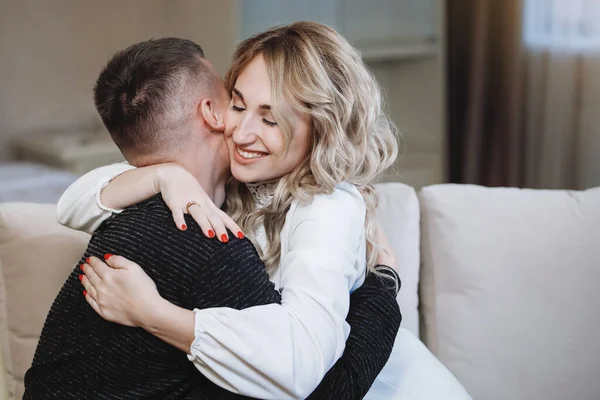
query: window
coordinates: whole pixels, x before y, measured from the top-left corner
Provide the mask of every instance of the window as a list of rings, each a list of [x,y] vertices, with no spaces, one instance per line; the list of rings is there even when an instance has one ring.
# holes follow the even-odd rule
[[[600,0],[525,0],[524,34],[525,42],[529,47],[556,48],[566,50],[581,50],[600,49]]]

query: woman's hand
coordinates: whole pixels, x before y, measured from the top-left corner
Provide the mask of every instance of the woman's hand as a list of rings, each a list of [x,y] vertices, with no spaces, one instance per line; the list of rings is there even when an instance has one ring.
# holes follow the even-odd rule
[[[157,192],[161,192],[165,202],[172,212],[174,221],[179,229],[183,230],[187,229],[184,218],[184,214],[189,213],[199,225],[205,235],[211,238],[215,236],[224,242],[228,241],[227,228],[240,238],[244,237],[240,228],[228,215],[216,206],[197,181],[194,176],[182,167],[175,164],[166,164],[157,171],[155,183]]]
[[[376,263],[386,265],[392,267],[397,273],[399,272],[397,263],[392,247],[378,222],[376,229],[376,237],[378,248],[377,260]]]
[[[160,296],[153,281],[142,269],[139,265],[123,257],[105,254],[106,263],[95,257],[89,257],[81,267],[84,274],[80,275],[80,279],[85,289],[84,294],[86,300],[101,317],[109,321],[128,326],[143,328],[160,339],[189,354],[191,345],[195,337],[195,312],[171,304]]]
[[[84,294],[87,301],[100,316],[109,321],[128,326],[137,327],[144,327],[154,310],[161,306],[165,301],[160,295],[153,280],[147,275],[139,265],[123,257],[108,254],[105,255],[106,263],[95,257],[89,257],[81,267],[84,274],[79,277],[85,289]]]

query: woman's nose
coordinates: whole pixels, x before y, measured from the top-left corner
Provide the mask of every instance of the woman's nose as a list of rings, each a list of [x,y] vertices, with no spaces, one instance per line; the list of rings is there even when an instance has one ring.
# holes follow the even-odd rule
[[[256,139],[257,133],[259,128],[253,118],[252,118],[247,114],[241,118],[237,127],[233,133],[233,140],[238,144],[249,144],[253,143]]]

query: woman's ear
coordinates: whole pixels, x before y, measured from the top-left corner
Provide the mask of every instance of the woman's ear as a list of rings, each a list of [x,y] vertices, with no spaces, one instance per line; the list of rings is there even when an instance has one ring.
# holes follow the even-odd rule
[[[209,99],[205,98],[201,102],[199,106],[199,112],[204,120],[211,129],[217,131],[223,131],[225,126],[224,125],[224,118],[223,111],[217,107],[216,103]]]

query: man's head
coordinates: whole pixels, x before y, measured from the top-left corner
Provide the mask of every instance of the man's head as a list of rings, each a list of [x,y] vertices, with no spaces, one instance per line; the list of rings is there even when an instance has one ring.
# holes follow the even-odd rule
[[[202,48],[192,41],[176,38],[164,38],[137,43],[118,53],[110,60],[99,76],[94,89],[94,97],[96,108],[113,139],[129,162],[137,166],[176,160],[179,153],[185,149],[201,135],[219,129],[222,121],[220,116],[228,100],[222,81],[210,63],[205,60]]]

